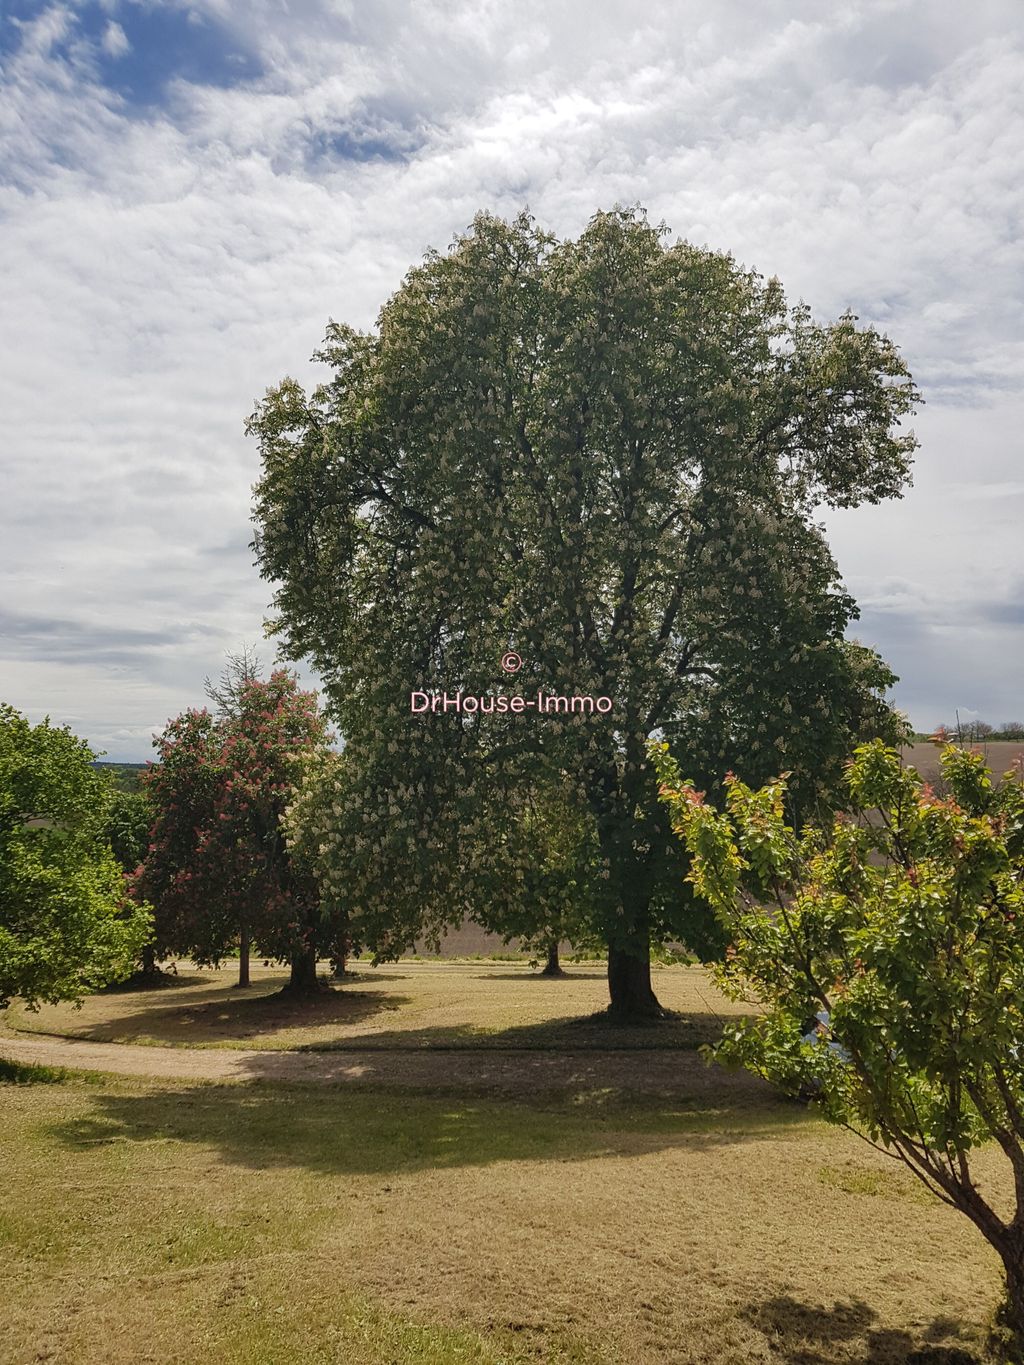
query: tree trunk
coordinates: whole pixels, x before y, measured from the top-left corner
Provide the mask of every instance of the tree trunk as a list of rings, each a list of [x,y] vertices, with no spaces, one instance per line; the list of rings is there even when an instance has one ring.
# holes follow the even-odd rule
[[[346,936],[340,940],[335,948],[331,961],[332,975],[337,978],[345,978],[348,974],[347,965],[350,949],[350,940]]]
[[[546,964],[542,971],[540,976],[551,978],[564,978],[566,974],[561,967],[559,955],[559,945],[557,940],[548,946]]]
[[[248,928],[243,925],[240,931],[239,956],[239,973],[237,985],[241,987],[248,987],[250,983],[250,944]]]
[[[298,949],[291,955],[291,967],[289,983],[286,989],[296,992],[308,993],[320,989],[316,970],[317,962],[315,945],[307,948]]]
[[[648,819],[636,815],[655,793],[645,789],[642,775],[645,765],[645,741],[640,735],[639,717],[626,718],[627,739],[625,773],[621,778],[614,767],[596,774],[597,786],[591,797],[609,880],[608,894],[615,899],[606,907],[613,914],[608,929],[608,1019],[614,1023],[654,1023],[669,1016],[654,994],[651,981],[650,952],[650,909],[654,880],[654,867],[650,854],[637,851],[641,845],[649,845],[654,832]]]
[[[141,954],[141,969],[143,977],[153,977],[157,975],[156,958],[156,947],[155,943],[149,943],[143,947]]]
[[[650,1022],[666,1018],[667,1014],[654,994],[651,982],[649,941],[634,945],[630,951],[610,943],[608,955],[609,1016],[617,1022]]]
[[[1005,1298],[996,1315],[991,1344],[998,1358],[1016,1365],[1024,1364],[1024,1249],[1015,1245],[1011,1248],[1000,1249],[1006,1276],[1006,1291]]]

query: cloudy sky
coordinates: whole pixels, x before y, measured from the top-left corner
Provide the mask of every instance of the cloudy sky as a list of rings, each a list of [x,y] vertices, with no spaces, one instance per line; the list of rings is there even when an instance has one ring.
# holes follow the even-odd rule
[[[1024,468],[1021,463],[1024,387],[1022,208],[1024,204],[1024,12],[1018,0],[974,0],[969,6],[914,0],[683,0],[628,3],[475,0],[94,0],[84,3],[8,0],[0,18],[0,313],[0,398],[5,416],[0,491],[0,699],[71,725],[112,758],[142,760],[167,717],[201,700],[204,675],[218,672],[225,651],[259,639],[269,591],[250,564],[248,507],[258,456],[242,425],[263,390],[289,372],[304,381],[329,316],[367,327],[406,270],[430,246],[443,248],[480,207],[508,215],[525,206],[558,234],[576,234],[596,208],[638,201],[682,238],[730,251],[830,318],[849,306],[898,340],[925,395],[914,486],[903,502],[830,516],[831,538],[847,583],[863,607],[857,635],[880,648],[902,678],[895,699],[922,728],[960,714],[1024,720]]]

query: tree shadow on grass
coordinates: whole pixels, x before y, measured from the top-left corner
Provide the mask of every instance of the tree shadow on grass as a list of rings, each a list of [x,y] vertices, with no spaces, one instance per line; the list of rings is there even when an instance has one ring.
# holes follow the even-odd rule
[[[159,991],[174,990],[210,984],[200,972],[179,972],[160,969],[152,974],[139,971],[120,981],[111,982],[101,987],[95,992],[99,995],[133,995]]]
[[[524,1160],[575,1162],[604,1157],[638,1157],[675,1147],[707,1148],[762,1138],[801,1121],[793,1112],[768,1104],[709,1108],[677,1103],[608,1103],[606,1097],[575,1097],[574,1101],[542,1105],[452,1094],[415,1094],[351,1088],[257,1085],[207,1085],[143,1091],[111,1089],[95,1096],[88,1115],[54,1124],[47,1131],[70,1151],[91,1151],[101,1144],[184,1143],[215,1150],[222,1162],[257,1170],[299,1166],[321,1174],[392,1174]]]
[[[394,1092],[489,1096],[512,1101],[600,1104],[662,1102],[684,1107],[699,1106],[726,1116],[736,1110],[775,1108],[795,1118],[815,1118],[806,1102],[795,1102],[747,1071],[709,1067],[692,1051],[651,1050],[646,1052],[585,1049],[562,1051],[550,1048],[419,1048],[400,1047],[248,1052],[237,1057],[237,1070],[252,1081],[304,1085],[312,1083],[365,1087],[374,1086]]]
[[[719,1041],[724,1021],[710,1012],[692,1011],[650,1024],[624,1024],[612,1020],[605,1011],[491,1028],[464,1023],[382,1029],[382,1016],[399,1013],[412,1002],[411,996],[371,988],[382,981],[402,980],[401,974],[385,977],[360,973],[357,978],[308,995],[280,990],[277,983],[256,982],[250,990],[238,991],[198,977],[184,980],[182,992],[168,988],[131,1002],[137,1006],[94,1021],[55,1022],[25,1031],[63,1034],[83,1041],[109,1043],[149,1043],[184,1046],[257,1043],[265,1035],[295,1030],[296,1040],[278,1039],[277,1043],[298,1052],[542,1051],[572,1054],[590,1052],[693,1052],[702,1045]],[[324,1029],[334,1025],[339,1033],[300,1042],[300,1030]]]
[[[588,1015],[574,1015],[498,1029],[488,1029],[466,1024],[442,1025],[371,1032],[329,1042],[308,1044],[296,1050],[335,1051],[357,1050],[408,1051],[449,1051],[453,1050],[586,1052],[590,1051],[639,1052],[661,1051],[692,1052],[702,1045],[720,1040],[723,1022],[715,1016],[702,1013],[684,1013],[652,1025],[617,1024],[602,1012]]]
[[[182,971],[160,969],[153,975],[137,972],[122,981],[111,982],[98,988],[95,993],[100,996],[133,995],[141,996],[200,987],[208,993],[237,988],[238,960],[224,959],[219,966],[196,967],[188,964]],[[405,973],[380,971],[364,965],[348,971],[341,977],[328,973],[321,962],[320,978],[335,986],[408,979]],[[279,965],[279,973],[271,978],[256,973],[249,987],[243,988],[251,996],[271,994],[281,989],[288,976],[287,965]],[[263,967],[270,965],[264,960]]]
[[[748,1305],[742,1316],[765,1335],[779,1358],[789,1365],[830,1365],[837,1359],[833,1348],[841,1343],[847,1346],[845,1358],[863,1365],[979,1365],[980,1357],[956,1342],[962,1340],[962,1325],[946,1317],[937,1318],[922,1332],[877,1327],[878,1313],[861,1299],[833,1303],[832,1308],[801,1302],[785,1295],[757,1304]],[[850,1346],[859,1353],[851,1357]]]
[[[190,1044],[253,1039],[282,1029],[311,1028],[334,1024],[344,1026],[361,1023],[384,1011],[397,1011],[410,1002],[406,996],[371,990],[352,991],[339,987],[307,995],[280,991],[258,994],[219,994],[213,999],[155,1004],[84,1029],[75,1029],[75,1037],[92,1041],[129,1042],[138,1037],[164,1044]]]

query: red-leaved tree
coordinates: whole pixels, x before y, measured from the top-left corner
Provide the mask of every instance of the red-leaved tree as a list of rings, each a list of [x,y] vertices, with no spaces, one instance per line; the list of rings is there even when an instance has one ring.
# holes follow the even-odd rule
[[[170,722],[156,742],[160,760],[150,768],[145,784],[155,815],[150,847],[134,885],[155,905],[158,954],[179,953],[202,963],[216,963],[237,946],[240,950],[240,985],[247,985],[250,945],[265,956],[291,964],[290,990],[315,990],[317,955],[331,950],[335,934],[322,908],[315,878],[290,858],[281,821],[302,759],[329,744],[328,728],[314,693],[300,690],[295,674],[281,668],[265,679],[245,677],[215,715],[206,710],[189,710]]]

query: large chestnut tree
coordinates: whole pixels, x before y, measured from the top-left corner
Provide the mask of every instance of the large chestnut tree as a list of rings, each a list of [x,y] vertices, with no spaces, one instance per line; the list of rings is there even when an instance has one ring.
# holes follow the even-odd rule
[[[264,461],[255,496],[255,548],[262,574],[275,583],[276,632],[289,657],[308,657],[319,672],[346,743],[346,766],[323,856],[365,942],[384,956],[523,887],[512,795],[527,783],[571,781],[593,815],[600,847],[602,893],[592,898],[595,931],[607,942],[611,1011],[621,1017],[660,1013],[650,980],[651,941],[689,937],[695,921],[645,752],[649,736],[670,733],[694,771],[735,769],[754,782],[787,767],[792,799],[809,807],[826,798],[852,741],[893,727],[881,693],[893,677],[873,653],[848,647],[843,634],[856,612],[814,516],[821,505],[848,507],[901,495],[915,439],[897,428],[917,396],[896,346],[849,315],[821,326],[803,305],[788,308],[779,282],[741,268],[730,256],[668,239],[638,211],[599,212],[578,239],[558,241],[524,214],[511,223],[482,215],[446,254],[430,253],[385,305],[371,333],[332,323],[319,356],[331,373],[311,394],[290,378],[269,391],[250,421]],[[534,697],[544,695],[612,697],[609,713],[411,711],[411,691]],[[498,661],[511,648],[525,661],[519,673],[503,675]]]

